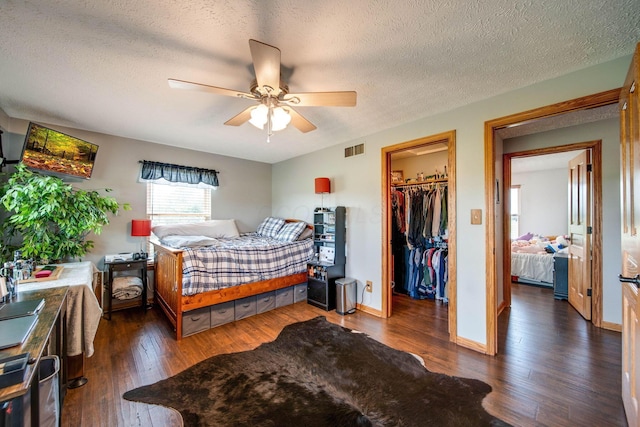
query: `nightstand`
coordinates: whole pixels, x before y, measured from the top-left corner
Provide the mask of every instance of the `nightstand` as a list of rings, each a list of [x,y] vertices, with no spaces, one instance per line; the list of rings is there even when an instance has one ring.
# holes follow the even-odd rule
[[[564,253],[556,253],[554,256],[554,269],[553,273],[554,287],[554,298],[561,300],[561,299],[568,300],[568,263],[569,255]]]
[[[104,312],[103,314],[109,321],[111,318],[111,313],[113,310],[113,305],[112,286],[114,277],[124,276],[123,272],[135,272],[142,282],[142,292],[140,297],[130,300],[132,302],[140,299],[140,307],[145,311],[147,307],[147,277],[148,259],[142,259],[140,260],[131,260],[104,262],[107,276],[105,281],[106,301],[106,309],[103,308]],[[123,303],[120,308],[129,308],[134,305]],[[132,276],[130,274],[125,276]]]

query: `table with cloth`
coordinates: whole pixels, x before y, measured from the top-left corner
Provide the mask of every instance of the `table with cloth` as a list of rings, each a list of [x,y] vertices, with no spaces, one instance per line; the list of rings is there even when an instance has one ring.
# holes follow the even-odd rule
[[[67,303],[67,353],[71,365],[69,369],[69,382],[71,387],[84,385],[87,380],[83,376],[83,369],[84,357],[91,357],[94,352],[94,340],[102,313],[100,305],[93,290],[93,284],[98,278],[99,271],[91,261],[57,264],[64,267],[58,279],[52,280],[23,283],[18,283],[18,292],[65,286],[68,286]]]

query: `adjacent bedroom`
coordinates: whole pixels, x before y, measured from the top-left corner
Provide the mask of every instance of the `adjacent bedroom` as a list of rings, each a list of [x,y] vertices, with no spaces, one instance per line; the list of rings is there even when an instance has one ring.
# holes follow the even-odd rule
[[[568,161],[579,153],[577,151],[512,159],[511,188],[510,193],[511,249],[511,282],[554,289],[554,264],[560,275],[565,274],[557,279],[566,287],[566,269],[569,239],[568,230]],[[554,295],[558,299],[566,299],[566,292],[562,290]]]

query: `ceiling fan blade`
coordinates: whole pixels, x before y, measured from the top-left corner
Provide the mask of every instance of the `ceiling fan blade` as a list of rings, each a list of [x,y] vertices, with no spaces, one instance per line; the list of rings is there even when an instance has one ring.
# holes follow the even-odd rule
[[[291,107],[287,106],[288,107],[282,107],[289,111],[291,118],[291,124],[303,133],[307,133],[318,128],[312,123],[305,118],[299,113]]]
[[[228,89],[186,81],[174,79],[168,79],[168,83],[171,88],[178,89],[199,91],[212,93],[222,95],[236,97],[255,99],[255,96],[249,93],[245,92]]]
[[[351,107],[356,105],[357,97],[357,93],[354,91],[339,91],[337,92],[322,92],[300,93],[289,93],[284,98],[284,102],[297,106],[336,106]],[[296,103],[296,97],[300,101]]]
[[[265,85],[273,89],[270,93],[276,96],[280,93],[280,77],[281,53],[278,48],[252,39],[249,40],[251,54],[253,61],[254,69],[258,85],[258,89],[262,92]],[[265,96],[267,93],[263,93]]]
[[[235,116],[225,122],[224,124],[227,125],[235,126],[239,126],[245,123],[251,119],[251,112],[256,106],[254,105],[247,108]]]

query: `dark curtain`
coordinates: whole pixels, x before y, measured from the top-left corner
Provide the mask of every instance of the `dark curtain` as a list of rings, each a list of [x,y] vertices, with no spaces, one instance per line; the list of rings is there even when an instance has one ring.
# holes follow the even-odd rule
[[[216,187],[220,186],[217,177],[218,172],[214,170],[156,162],[148,161],[141,161],[142,165],[141,176],[142,180],[153,180],[164,179],[171,182],[194,184],[204,183]]]

